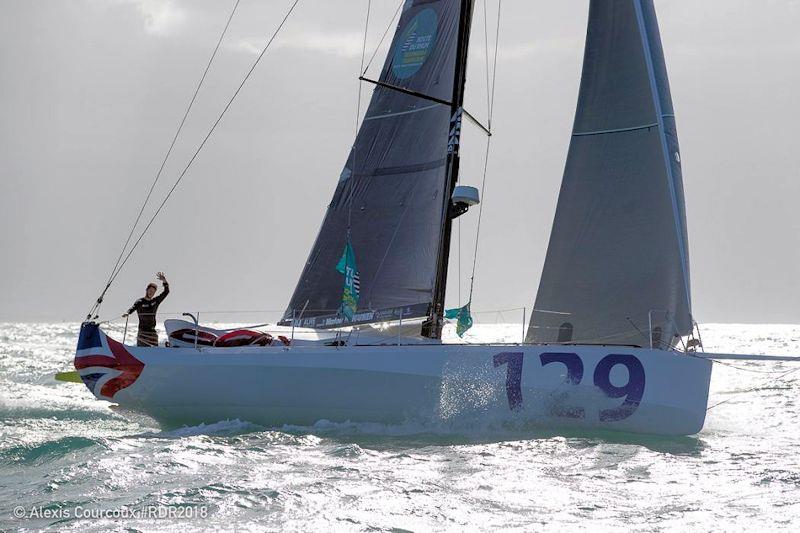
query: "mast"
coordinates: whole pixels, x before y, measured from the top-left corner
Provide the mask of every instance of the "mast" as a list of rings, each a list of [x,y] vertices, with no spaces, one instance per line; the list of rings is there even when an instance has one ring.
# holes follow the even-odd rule
[[[422,326],[422,336],[439,339],[442,332],[452,226],[450,211],[451,199],[458,180],[460,161],[459,149],[466,75],[469,42],[474,0],[461,0],[461,15],[459,23],[456,64],[450,109],[451,117],[445,178],[445,194],[442,200],[442,216],[443,222],[440,229],[441,234],[433,296],[429,317]]]

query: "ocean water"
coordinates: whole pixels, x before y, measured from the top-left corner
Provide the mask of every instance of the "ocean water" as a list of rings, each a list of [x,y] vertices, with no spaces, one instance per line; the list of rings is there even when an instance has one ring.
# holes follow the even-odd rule
[[[193,531],[201,529],[299,531],[570,530],[580,525],[594,530],[643,531],[679,530],[706,531],[798,530],[800,520],[800,363],[731,362],[714,367],[706,428],[697,436],[680,438],[648,437],[611,433],[555,433],[540,429],[501,433],[485,430],[432,432],[426,427],[318,423],[312,427],[263,428],[242,420],[229,420],[162,432],[151,420],[117,413],[107,403],[94,400],[83,385],[55,382],[53,372],[70,369],[78,324],[0,324],[0,529]],[[800,355],[800,325],[708,325],[702,329],[707,351]],[[518,325],[478,325],[472,338],[484,340],[516,340],[522,328]]]

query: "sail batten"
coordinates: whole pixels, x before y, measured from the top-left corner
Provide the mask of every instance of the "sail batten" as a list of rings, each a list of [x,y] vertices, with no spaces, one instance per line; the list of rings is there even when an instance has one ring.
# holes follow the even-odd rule
[[[655,127],[660,127],[660,123],[656,122],[652,123],[643,125],[626,127],[607,130],[602,130],[586,132],[574,132],[572,135],[573,137],[580,136],[601,135],[606,134],[617,133],[621,133],[643,129],[647,129]]]
[[[423,107],[402,111],[393,112],[385,113],[380,115],[368,116],[364,118],[364,121],[378,120],[386,118],[394,117],[414,113],[425,111],[437,107],[442,104],[436,103]]]
[[[680,158],[674,114],[658,28],[652,0],[605,1],[591,0],[583,69],[575,122],[550,240],[534,309],[558,310],[559,314],[533,311],[526,339],[530,342],[543,342],[671,346],[692,328],[687,237]]]

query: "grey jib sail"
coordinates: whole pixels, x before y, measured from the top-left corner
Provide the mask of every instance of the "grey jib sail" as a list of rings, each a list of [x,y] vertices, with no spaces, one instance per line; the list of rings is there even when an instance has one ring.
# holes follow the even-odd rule
[[[692,328],[687,237],[680,155],[672,103],[653,0],[591,0],[581,86],[573,132],[546,259],[527,337],[527,341],[644,345],[664,348],[677,342],[675,335],[687,335]]]
[[[341,311],[344,277],[337,267],[349,236],[359,280],[357,310],[349,324],[426,316],[432,301],[442,223],[449,127],[451,106],[377,85],[317,237],[282,322],[313,327],[329,327],[343,324],[345,320]],[[408,0],[404,6],[392,44],[379,79],[381,83],[432,97],[447,102],[452,98],[461,5],[461,0]]]

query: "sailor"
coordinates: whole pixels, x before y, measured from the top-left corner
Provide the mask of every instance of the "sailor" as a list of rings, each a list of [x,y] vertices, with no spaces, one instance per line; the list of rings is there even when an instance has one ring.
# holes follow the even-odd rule
[[[139,322],[137,340],[137,346],[144,347],[158,346],[158,335],[156,331],[156,314],[159,306],[169,293],[169,285],[163,272],[158,272],[156,278],[162,282],[163,291],[157,296],[155,296],[157,289],[156,283],[149,283],[146,288],[145,296],[136,300],[132,307],[122,316],[126,317],[136,310]]]

